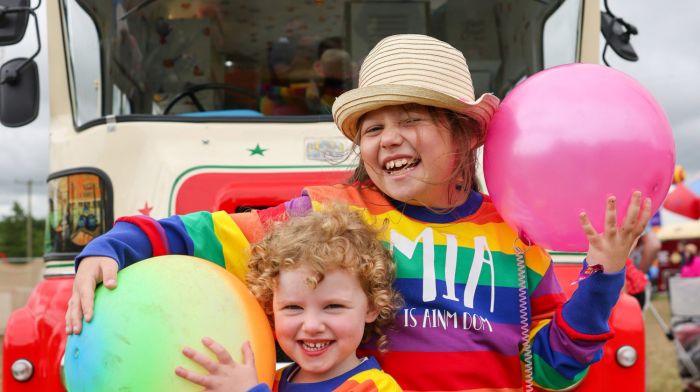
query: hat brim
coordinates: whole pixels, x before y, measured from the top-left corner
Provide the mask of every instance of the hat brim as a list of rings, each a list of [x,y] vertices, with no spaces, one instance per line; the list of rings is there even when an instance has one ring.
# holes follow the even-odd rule
[[[354,142],[356,136],[358,119],[364,114],[382,107],[412,103],[442,108],[466,115],[478,122],[483,130],[487,127],[499,103],[499,99],[494,94],[486,93],[474,101],[462,100],[424,87],[390,84],[369,86],[357,88],[344,93],[335,100],[332,109],[334,121],[343,134]]]

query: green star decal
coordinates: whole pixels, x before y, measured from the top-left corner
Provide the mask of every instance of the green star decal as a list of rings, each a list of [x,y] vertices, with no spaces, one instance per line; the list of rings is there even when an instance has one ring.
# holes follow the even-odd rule
[[[250,150],[250,156],[257,155],[264,156],[264,152],[268,150],[260,147],[259,142],[254,149],[248,149],[249,152]]]

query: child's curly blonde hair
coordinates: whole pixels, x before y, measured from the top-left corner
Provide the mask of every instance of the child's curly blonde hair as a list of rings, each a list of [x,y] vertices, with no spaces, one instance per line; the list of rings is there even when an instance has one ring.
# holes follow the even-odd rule
[[[403,304],[400,295],[393,287],[395,276],[395,265],[391,256],[378,240],[378,231],[367,224],[358,212],[350,210],[347,206],[340,204],[329,204],[320,211],[315,211],[303,217],[292,217],[288,221],[276,223],[267,233],[262,241],[252,246],[247,277],[248,286],[273,323],[273,291],[278,282],[280,271],[296,269],[303,265],[314,271],[314,275],[306,279],[310,287],[316,287],[324,278],[324,273],[336,269],[349,270],[355,273],[368,299],[369,309],[379,312],[377,319],[365,326],[363,341],[376,337],[378,349],[383,350],[388,340],[383,330],[393,323],[396,311]]]

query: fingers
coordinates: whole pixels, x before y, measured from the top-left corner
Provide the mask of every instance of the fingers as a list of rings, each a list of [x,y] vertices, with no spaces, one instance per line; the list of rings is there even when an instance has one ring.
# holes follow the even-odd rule
[[[643,232],[651,217],[651,199],[647,197],[642,202],[642,197],[641,192],[636,191],[632,194],[632,198],[625,217],[623,228],[623,230],[633,233],[635,236],[639,236]]]
[[[205,388],[212,388],[213,386],[209,378],[209,377],[193,372],[180,366],[175,369],[175,373],[179,376]]]
[[[185,347],[182,352],[185,356],[189,358],[203,367],[211,374],[215,373],[218,369],[218,364],[219,363],[215,362],[206,355],[194,349],[189,347]]]
[[[610,196],[607,200],[605,215],[605,233],[608,235],[614,235],[617,229],[616,206],[616,199],[614,196]]]
[[[633,192],[631,200],[620,228],[622,233],[632,233],[638,236],[643,231],[651,217],[651,199],[646,197],[642,203],[641,191]],[[618,232],[617,223],[617,205],[615,196],[610,196],[607,200],[604,221],[604,234],[609,237],[615,236]],[[598,234],[589,219],[586,213],[582,212],[579,217],[583,229],[589,240]]]
[[[235,364],[235,362],[227,350],[222,346],[209,337],[204,337],[201,342],[214,353],[218,359],[219,363],[227,365],[230,364]]]
[[[637,225],[641,204],[641,192],[635,191],[632,195],[631,201],[629,205],[623,222],[622,229],[625,231],[633,231]]]
[[[246,365],[250,366],[255,367],[255,363],[254,354],[251,346],[250,341],[247,341],[243,343],[242,347],[243,363]]]
[[[104,282],[104,286],[110,289],[116,288],[117,284],[117,279],[118,265],[113,259],[108,259],[101,262],[102,280]]]
[[[95,288],[104,278],[109,281],[112,289],[117,286],[117,272],[119,268],[116,260],[108,257],[87,257],[81,262],[73,284],[73,296],[78,295],[76,299],[71,298],[72,304],[76,308],[73,312],[72,321],[74,333],[79,333],[82,326],[82,316],[85,316],[85,321],[89,323],[92,319],[95,301]]]
[[[597,235],[597,233],[591,222],[589,218],[585,212],[581,212],[579,216],[580,222],[584,232],[589,239],[589,241]]]
[[[647,225],[651,218],[652,210],[652,203],[651,199],[647,197],[644,201],[642,207],[642,213],[638,222],[637,223],[637,231],[641,234]]]
[[[91,312],[94,299],[94,291],[96,284],[96,277],[99,265],[95,263],[95,259],[88,257],[80,264],[74,280],[71,296],[69,300],[66,315],[66,333],[70,334],[74,333],[79,334],[82,328],[83,313],[86,306],[90,309],[90,317],[92,316]],[[84,305],[83,301],[89,303]]]
[[[68,303],[68,308],[66,312],[66,333],[70,335],[74,333],[78,335],[81,331],[82,323],[82,310],[78,293],[74,290]]]
[[[94,302],[94,284],[92,289],[84,291],[79,300],[79,308],[81,308],[81,312],[85,318],[85,322],[90,322],[93,316]]]

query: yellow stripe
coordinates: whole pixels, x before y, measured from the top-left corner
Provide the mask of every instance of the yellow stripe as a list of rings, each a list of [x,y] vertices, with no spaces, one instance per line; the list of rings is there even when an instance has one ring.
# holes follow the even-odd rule
[[[529,268],[543,277],[551,263],[551,258],[549,254],[542,248],[538,246],[533,246],[527,251],[526,256],[526,263]]]
[[[371,381],[376,387],[378,391],[385,392],[398,392],[403,391],[393,378],[381,370],[377,369],[368,369],[370,370],[363,371],[349,378],[348,381],[355,381],[361,384],[367,381]]]
[[[434,245],[447,245],[447,235],[453,235],[458,239],[458,247],[474,249],[474,234],[486,236],[487,240],[495,239],[498,241],[490,241],[489,245],[491,252],[497,252],[507,255],[515,255],[514,245],[516,234],[505,222],[478,224],[467,222],[458,223],[430,224],[434,229]],[[375,215],[369,214],[368,209],[352,206],[350,207],[360,210],[367,223],[381,229],[385,221],[392,227],[407,238],[417,238],[426,228],[424,223],[414,221],[396,210],[392,210],[382,214]],[[526,262],[529,269],[543,276],[550,264],[551,257],[541,248],[533,245],[526,254]],[[389,242],[390,234],[386,229],[378,239]],[[313,200],[312,204],[314,211],[322,208],[323,203]]]
[[[551,322],[551,319],[547,319],[543,320],[536,326],[530,330],[530,335],[529,337],[531,341],[532,341],[537,333],[545,326]]]
[[[478,233],[478,235],[485,235],[488,239],[497,238],[502,247],[498,246],[490,250],[510,255],[515,254],[512,245],[516,236],[515,234],[506,223],[493,223],[477,224],[469,222],[462,222],[456,223],[433,223],[429,225],[435,229],[434,241],[435,245],[447,245],[447,234],[458,236],[458,243],[459,247],[474,248],[473,233]],[[410,238],[414,238],[421,234],[426,227],[424,222],[417,222],[401,214],[397,211],[391,211],[387,213],[377,215],[376,218],[379,224],[383,223],[386,220],[395,227],[400,228],[402,234]]]
[[[226,211],[219,211],[212,214],[212,218],[214,225],[214,231],[222,246],[226,266],[226,270],[233,274],[244,282],[247,270],[249,243],[246,237]]]

